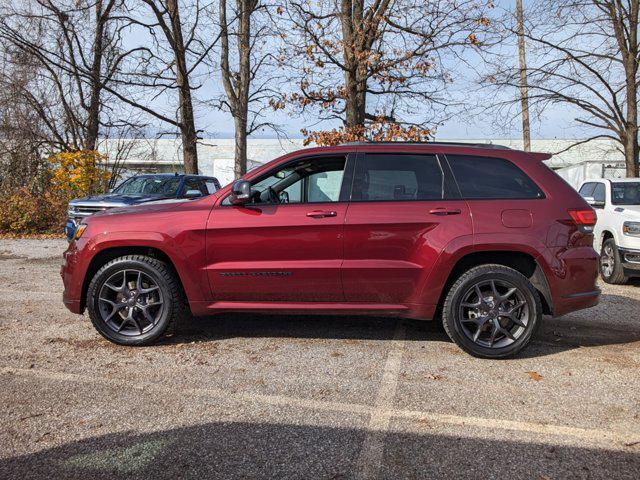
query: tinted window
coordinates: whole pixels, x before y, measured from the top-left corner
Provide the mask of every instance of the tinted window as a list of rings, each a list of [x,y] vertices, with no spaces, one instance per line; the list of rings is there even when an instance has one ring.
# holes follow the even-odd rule
[[[597,183],[594,190],[592,195],[595,201],[600,202],[605,202],[606,193],[605,186],[603,183]]]
[[[450,164],[463,197],[473,199],[530,199],[543,198],[544,195],[534,182],[528,177],[515,165],[509,161],[497,158],[451,155],[447,155]]]
[[[593,182],[589,182],[587,183],[586,183],[580,188],[579,193],[581,196],[586,197],[592,197],[593,191],[595,187],[596,184]]]
[[[374,201],[433,200],[445,198],[445,185],[444,176],[439,162],[435,156],[427,155],[367,154],[364,160],[358,161],[352,197],[353,201]]]
[[[640,205],[640,182],[617,182],[612,184],[612,203],[618,205]]]

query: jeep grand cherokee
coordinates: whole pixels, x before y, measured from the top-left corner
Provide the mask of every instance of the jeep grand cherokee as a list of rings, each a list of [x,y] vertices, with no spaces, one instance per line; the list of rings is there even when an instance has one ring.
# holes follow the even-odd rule
[[[529,343],[544,314],[557,316],[598,304],[599,296],[596,280],[599,258],[592,247],[595,212],[577,193],[542,162],[550,156],[489,146],[439,143],[363,143],[301,150],[274,160],[210,196],[187,203],[141,206],[135,209],[111,210],[88,217],[79,228],[63,257],[64,303],[75,314],[86,310],[98,333],[116,343],[133,346],[152,343],[187,315],[206,315],[231,311],[310,314],[363,314],[440,320],[453,341],[472,355],[490,358],[512,356]]]

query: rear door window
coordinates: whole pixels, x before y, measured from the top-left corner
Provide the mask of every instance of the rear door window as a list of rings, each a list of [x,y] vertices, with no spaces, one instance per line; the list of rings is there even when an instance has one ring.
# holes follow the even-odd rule
[[[500,158],[460,155],[446,155],[463,197],[467,199],[535,199],[544,198],[544,194],[540,189],[523,171],[510,161]]]
[[[208,193],[211,194],[215,193],[219,188],[219,187],[214,179],[206,179],[205,181],[205,185]]]
[[[202,179],[195,178],[187,178],[184,185],[183,190],[183,196],[190,190],[197,190],[201,192],[203,196],[209,195],[208,189],[205,183]]]
[[[356,168],[354,186],[352,194],[352,201],[402,201],[439,200],[447,197],[445,177],[439,161],[435,155],[370,154],[366,154],[364,160],[358,160]]]

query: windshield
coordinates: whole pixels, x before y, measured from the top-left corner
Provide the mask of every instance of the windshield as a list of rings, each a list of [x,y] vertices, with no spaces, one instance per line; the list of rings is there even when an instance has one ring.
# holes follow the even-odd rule
[[[181,177],[157,176],[143,176],[139,177],[133,177],[127,180],[112,191],[115,193],[125,195],[147,195],[170,196],[175,195],[181,182]]]
[[[612,204],[617,205],[640,205],[640,182],[619,182],[615,183],[612,183]]]

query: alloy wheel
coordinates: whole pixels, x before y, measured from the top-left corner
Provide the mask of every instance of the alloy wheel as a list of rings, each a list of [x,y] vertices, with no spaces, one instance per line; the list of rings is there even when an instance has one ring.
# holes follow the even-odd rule
[[[612,245],[605,245],[602,252],[600,260],[601,270],[604,276],[611,277],[614,271],[615,265],[615,256]]]
[[[528,304],[522,291],[510,282],[503,280],[487,280],[476,283],[469,288],[462,297],[458,313],[462,330],[465,336],[479,346],[491,348],[501,348],[510,345],[518,340],[524,334],[529,323],[530,312]]]
[[[151,276],[140,270],[132,269],[125,269],[112,274],[103,284],[98,295],[98,309],[101,319],[110,329],[119,334],[129,336],[139,336],[151,330],[161,318],[164,302],[161,289]]]

